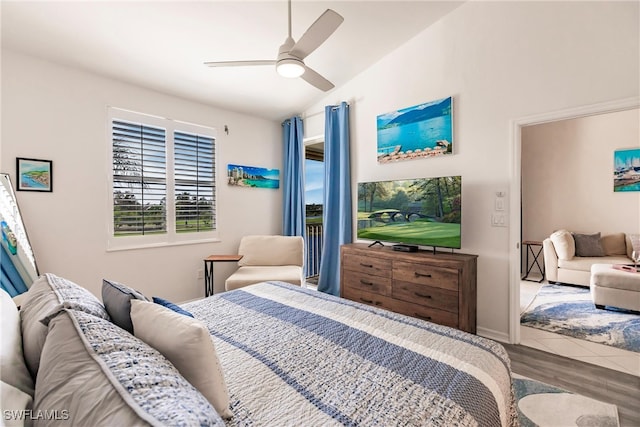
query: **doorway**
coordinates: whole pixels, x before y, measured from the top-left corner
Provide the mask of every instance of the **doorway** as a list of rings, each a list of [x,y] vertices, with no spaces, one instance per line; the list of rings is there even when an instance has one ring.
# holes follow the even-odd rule
[[[304,139],[305,155],[305,161],[304,165],[305,173],[305,236],[306,266],[306,282],[311,286],[317,286],[318,279],[323,246],[323,207],[324,185],[324,135],[313,138]]]
[[[513,226],[510,231],[510,240],[513,244],[510,259],[511,270],[510,283],[510,342],[527,345],[528,335],[523,338],[521,334],[520,319],[522,288],[521,290],[522,262],[522,255],[521,242],[526,239],[535,240],[543,240],[544,236],[550,234],[550,230],[538,231],[539,235],[531,236],[531,228],[526,221],[530,220],[525,216],[522,202],[524,181],[528,178],[523,175],[523,130],[525,134],[530,127],[609,113],[639,108],[640,102],[638,98],[634,98],[545,114],[522,118],[512,122],[512,161],[511,200],[511,215],[510,222]]]

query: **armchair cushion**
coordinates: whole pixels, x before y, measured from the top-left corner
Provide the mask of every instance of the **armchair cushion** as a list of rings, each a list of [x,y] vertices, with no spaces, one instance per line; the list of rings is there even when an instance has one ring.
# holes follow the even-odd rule
[[[238,252],[243,257],[238,263],[239,266],[275,266],[288,265],[303,266],[303,246],[304,242],[302,236],[273,236],[267,235],[261,236],[257,235],[255,236],[246,236],[241,239]]]
[[[575,255],[575,242],[573,236],[569,231],[565,230],[558,230],[551,234],[550,238],[553,244],[559,260],[567,260],[572,259]]]
[[[244,266],[240,268],[226,280],[225,285],[226,290],[231,290],[257,283],[265,281],[281,281],[297,285],[302,285],[303,281],[303,274],[302,267],[292,265],[287,266]]]

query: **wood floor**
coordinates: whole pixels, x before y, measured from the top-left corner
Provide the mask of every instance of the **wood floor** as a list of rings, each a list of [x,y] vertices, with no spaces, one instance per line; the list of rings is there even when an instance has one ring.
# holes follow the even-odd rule
[[[640,377],[628,374],[531,348],[519,345],[503,344],[510,356],[512,363],[512,369],[515,373],[601,401],[618,405],[618,413],[621,427],[640,427]]]

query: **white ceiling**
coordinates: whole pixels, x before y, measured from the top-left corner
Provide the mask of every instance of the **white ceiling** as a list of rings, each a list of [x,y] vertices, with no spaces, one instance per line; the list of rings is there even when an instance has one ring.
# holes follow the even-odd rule
[[[204,61],[260,59],[275,59],[279,47],[287,36],[287,1],[1,1],[1,32],[3,48],[26,53],[55,62],[81,68],[116,79],[218,107],[275,120],[280,120],[303,111],[308,106],[326,95],[300,79],[286,79],[276,74],[275,67],[210,68],[203,65]],[[332,8],[346,19],[329,39],[305,60],[306,64],[334,83],[337,88],[461,4],[455,1],[318,1],[294,0],[292,6],[292,36],[296,41],[324,10]]]

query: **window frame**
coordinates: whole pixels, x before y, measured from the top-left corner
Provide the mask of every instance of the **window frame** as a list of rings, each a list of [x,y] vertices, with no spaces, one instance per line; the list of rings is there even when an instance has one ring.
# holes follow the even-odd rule
[[[216,242],[220,241],[219,236],[218,193],[219,179],[217,132],[215,128],[146,114],[109,106],[107,113],[107,127],[106,131],[107,149],[107,251],[115,251],[137,249]],[[166,180],[166,233],[160,234],[125,236],[114,236],[114,211],[113,136],[113,120],[118,120],[162,128],[165,132]],[[174,136],[175,131],[205,136],[213,139],[214,189],[213,193],[215,230],[181,233],[176,232],[175,176],[174,169],[175,162]]]

